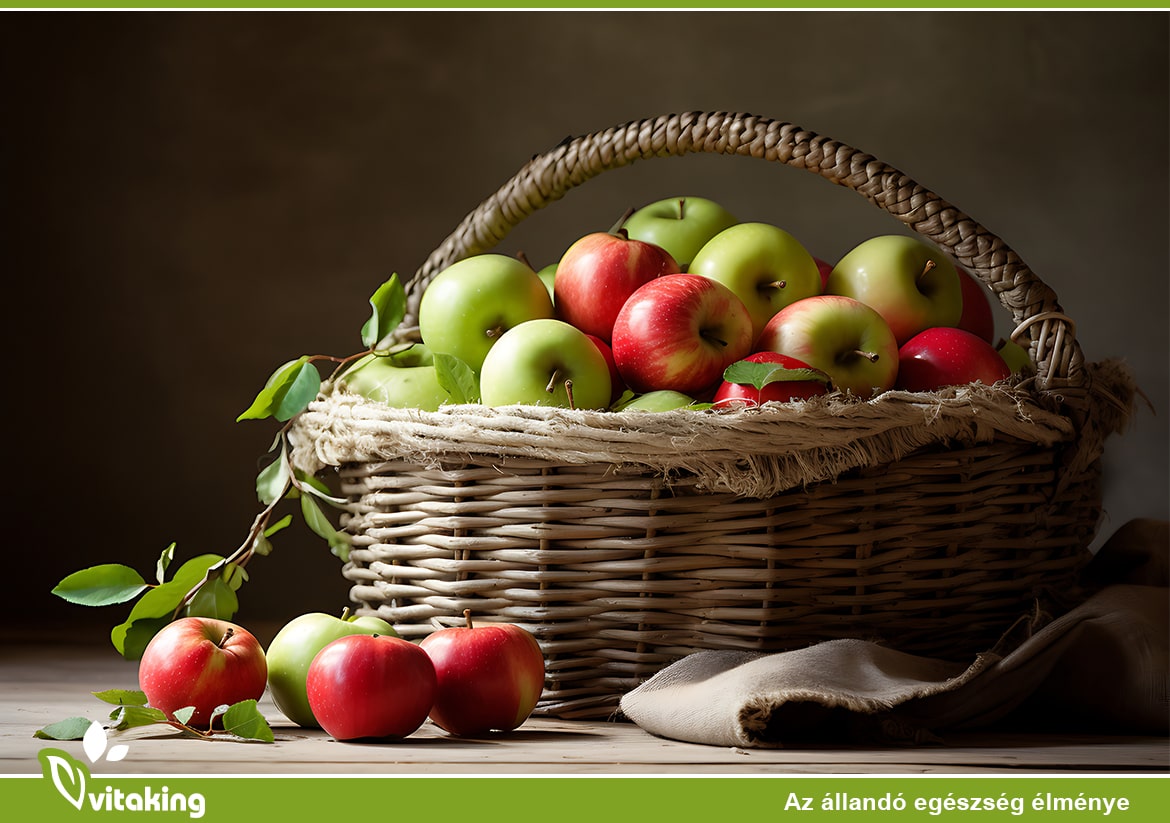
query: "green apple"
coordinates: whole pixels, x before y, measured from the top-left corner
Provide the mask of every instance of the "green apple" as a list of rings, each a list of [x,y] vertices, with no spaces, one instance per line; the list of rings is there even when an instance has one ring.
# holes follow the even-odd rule
[[[633,411],[663,412],[691,406],[696,402],[694,398],[684,393],[672,390],[666,389],[662,390],[655,390],[637,395],[613,409],[620,412]]]
[[[1010,339],[1001,339],[995,348],[1008,366],[1012,374],[1025,374],[1035,371],[1035,365],[1032,361],[1027,349]]]
[[[268,689],[277,707],[289,720],[302,727],[313,728],[321,727],[310,708],[306,691],[306,682],[310,665],[317,653],[332,641],[351,635],[371,635],[397,637],[397,633],[388,622],[373,616],[353,617],[346,608],[340,617],[318,612],[304,614],[295,618],[281,628],[269,645],[266,655],[268,667]]]
[[[874,308],[886,321],[900,345],[928,327],[957,327],[962,316],[963,302],[962,287],[957,269],[948,256],[939,249],[915,237],[899,235],[883,235],[868,239],[852,249],[835,265],[826,283],[825,292],[856,299]]]
[[[682,271],[686,271],[700,248],[715,235],[738,222],[734,215],[718,203],[701,197],[675,197],[656,201],[634,211],[622,224],[630,238],[652,243],[665,249],[679,265]]]
[[[440,385],[430,351],[423,344],[416,344],[408,350],[391,355],[369,354],[357,361],[344,372],[339,381],[344,388],[368,398],[395,407],[436,411],[440,406],[453,400],[449,392]]]
[[[771,224],[753,222],[737,224],[717,234],[700,249],[690,266],[690,272],[715,279],[733,291],[743,302],[752,318],[753,341],[758,338],[767,322],[780,310],[797,301],[821,293],[821,276],[815,259],[796,238],[786,231]]]
[[[532,268],[520,260],[502,254],[484,253],[460,260],[437,274],[421,295],[419,309],[419,333],[424,344],[433,352],[449,354],[463,360],[473,371],[479,371],[488,352],[507,330],[528,320],[554,317],[552,300],[545,284]]]
[[[552,299],[554,295],[554,284],[557,265],[555,262],[544,267],[537,271],[537,275],[545,285]]]
[[[609,366],[602,352],[588,335],[568,323],[554,319],[540,318],[517,325],[505,332],[487,354],[482,366],[480,385],[482,403],[487,406],[536,405],[589,409],[605,409],[611,401],[611,379]]]

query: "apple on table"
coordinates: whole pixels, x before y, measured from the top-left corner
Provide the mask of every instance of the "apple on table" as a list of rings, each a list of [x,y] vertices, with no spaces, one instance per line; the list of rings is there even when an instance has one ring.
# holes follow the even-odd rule
[[[858,300],[875,309],[885,320],[900,345],[927,328],[957,325],[962,314],[962,289],[958,273],[951,259],[939,249],[915,237],[899,235],[883,235],[870,238],[857,245],[838,261],[828,279],[824,292]]]
[[[661,199],[636,210],[621,224],[631,238],[654,244],[666,250],[678,264],[681,271],[687,271],[699,250],[714,236],[737,223],[737,218],[721,204],[703,197],[684,196]]]
[[[473,623],[470,609],[464,611],[465,625],[444,628],[427,635],[418,645],[431,658],[437,677],[436,695],[430,713],[431,722],[455,736],[469,736],[510,731],[518,727],[532,714],[543,692],[545,672],[544,654],[534,636],[521,626],[508,623]]]
[[[679,273],[660,277],[639,288],[624,304],[614,324],[613,351],[619,372],[627,386],[636,393],[668,389],[699,398],[716,388],[726,367],[750,353],[753,339],[752,319],[748,310],[734,292],[714,279],[691,273]]]
[[[779,310],[801,299],[821,293],[821,279],[815,259],[792,234],[774,225],[758,222],[736,224],[714,236],[697,253],[689,268],[689,272],[715,279],[730,289],[741,299],[751,315],[754,341],[767,323]]]
[[[354,634],[397,636],[396,631],[389,623],[375,616],[356,616],[346,607],[339,616],[319,612],[306,613],[292,619],[281,628],[270,643],[266,654],[268,666],[268,688],[276,707],[290,720],[300,726],[308,728],[320,727],[310,708],[306,688],[309,667],[317,653],[334,640]]]
[[[150,640],[140,659],[138,676],[140,687],[151,707],[158,709],[173,720],[177,710],[193,707],[194,712],[187,722],[190,726],[203,727],[210,725],[215,708],[251,699],[258,700],[263,694],[267,680],[267,664],[263,648],[254,635],[239,625],[224,620],[202,617],[184,617],[167,624]]]
[[[310,709],[323,730],[339,741],[370,739],[401,739],[415,732],[426,720],[434,701],[436,690],[435,670],[430,658],[417,644],[389,635],[351,634],[329,642],[314,658],[307,673],[306,691]]]

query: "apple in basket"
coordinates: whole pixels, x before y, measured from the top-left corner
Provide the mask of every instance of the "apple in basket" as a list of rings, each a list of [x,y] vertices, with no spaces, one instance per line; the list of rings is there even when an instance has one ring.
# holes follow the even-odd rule
[[[480,388],[482,403],[487,406],[503,406],[515,404],[557,406],[569,408],[605,409],[611,401],[612,388],[609,366],[602,352],[586,333],[561,320],[543,318],[522,323],[504,333],[488,353],[482,365]]]
[[[464,610],[465,625],[439,629],[426,637],[418,644],[433,662],[437,677],[437,691],[429,719],[441,728],[456,736],[469,736],[510,731],[521,725],[534,710],[543,692],[545,669],[543,654],[534,636],[520,626],[506,623],[473,624],[470,610]]]
[[[875,309],[855,299],[838,295],[816,295],[794,303],[778,312],[767,324],[757,344],[757,350],[776,352],[790,356],[829,376],[833,387],[866,399],[893,387],[898,369],[898,347],[893,332]]]
[[[419,336],[432,352],[452,355],[464,361],[473,371],[478,372],[488,351],[507,330],[528,320],[554,317],[553,304],[545,284],[531,267],[516,258],[494,253],[483,253],[460,260],[437,274],[423,291],[418,308]]]
[[[805,363],[787,355],[769,351],[755,352],[743,360],[728,367],[724,374],[724,382],[714,395],[713,404],[716,408],[729,408],[737,406],[759,406],[766,402],[786,402],[794,400],[802,400],[827,393],[830,389],[828,374],[814,370]]]
[[[406,351],[390,355],[370,354],[356,361],[341,376],[340,381],[347,390],[393,407],[414,408],[426,411],[436,411],[442,404],[452,402],[452,396],[440,383],[429,349],[421,344],[416,344]]]
[[[611,341],[614,322],[623,304],[642,285],[662,275],[680,272],[677,262],[661,247],[628,237],[623,231],[613,232],[594,232],[581,237],[566,250],[557,265],[554,280],[554,300],[558,317],[586,333],[594,335],[607,342]]]
[[[288,719],[303,727],[314,728],[321,727],[310,709],[306,688],[308,670],[315,656],[329,643],[342,637],[357,634],[396,636],[396,632],[390,624],[378,617],[350,615],[348,608],[339,616],[317,612],[303,614],[291,620],[281,628],[269,644],[266,655],[268,664],[268,688],[276,706]]]
[[[956,326],[977,335],[989,343],[995,343],[995,321],[988,287],[974,275],[960,267],[956,267],[960,280],[962,296],[962,311]]]
[[[900,345],[925,328],[957,325],[962,315],[962,292],[958,272],[948,256],[938,249],[914,237],[898,235],[882,235],[865,240],[850,251],[836,264],[827,281],[825,292],[853,298],[870,306],[883,317]]]
[[[958,328],[940,327],[923,330],[900,347],[897,387],[911,391],[932,391],[943,387],[978,382],[991,385],[1010,376],[1011,369],[995,347],[979,336]]]
[[[821,279],[815,260],[796,238],[783,229],[767,223],[739,223],[719,233],[700,249],[689,268],[690,272],[715,279],[732,290],[744,303],[752,317],[754,341],[774,314],[794,301],[821,293]]]
[[[634,211],[622,224],[630,238],[652,243],[665,249],[678,264],[682,271],[687,271],[699,249],[720,232],[739,222],[723,205],[709,199],[694,196],[667,198],[650,203]]]
[[[629,388],[637,393],[666,389],[694,396],[700,396],[716,388],[726,367],[750,353],[753,339],[752,318],[742,301],[728,288],[714,279],[689,273],[662,276],[641,287],[625,302],[614,325],[613,351],[619,372]]]
[[[138,674],[140,687],[150,705],[173,719],[176,711],[190,707],[196,709],[187,722],[194,727],[208,727],[216,707],[262,697],[266,685],[267,665],[263,649],[255,636],[240,626],[227,621],[203,617],[184,617],[167,624],[150,640],[141,657]]]
[[[309,667],[306,680],[306,691],[310,709],[323,730],[339,741],[367,739],[398,739],[410,735],[424,723],[435,699],[436,689],[435,670],[430,658],[418,645],[397,637],[386,635],[351,634],[329,642],[315,657]]]

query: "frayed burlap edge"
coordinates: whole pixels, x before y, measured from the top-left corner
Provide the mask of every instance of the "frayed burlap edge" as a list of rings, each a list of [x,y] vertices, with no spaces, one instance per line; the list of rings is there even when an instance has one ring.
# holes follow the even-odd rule
[[[290,428],[293,465],[312,474],[331,466],[399,460],[431,468],[453,465],[471,456],[539,460],[557,464],[611,464],[617,467],[640,467],[666,476],[684,472],[698,478],[698,488],[760,498],[837,477],[850,469],[890,463],[921,449],[938,445],[967,447],[1003,439],[1034,443],[1042,447],[1077,441],[1077,462],[1090,461],[1101,453],[1104,437],[1124,424],[1133,401],[1133,388],[1126,369],[1118,362],[1094,366],[1090,390],[1075,399],[1088,413],[1069,416],[1064,409],[1053,411],[1050,397],[1038,398],[1021,385],[969,385],[931,393],[887,392],[869,401],[840,396],[733,411],[607,412],[529,406],[498,408],[470,405],[448,406],[436,412],[392,408],[328,386]]]

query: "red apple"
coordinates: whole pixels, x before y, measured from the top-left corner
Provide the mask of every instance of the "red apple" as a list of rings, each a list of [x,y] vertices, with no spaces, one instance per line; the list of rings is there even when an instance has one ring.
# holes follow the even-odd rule
[[[816,263],[818,271],[820,275],[821,281],[822,292],[824,291],[828,281],[829,276],[834,268],[833,264],[829,263],[822,259],[814,256],[814,262]]]
[[[424,723],[434,701],[436,690],[435,669],[426,653],[417,645],[401,638],[384,635],[350,635],[330,642],[312,659],[306,681],[307,698],[313,715],[325,731],[339,741],[363,739],[394,739],[409,736]]]
[[[971,332],[951,327],[938,327],[925,330],[911,338],[900,348],[897,387],[910,391],[932,391],[945,386],[960,385],[978,381],[990,385],[1010,376],[1010,368],[994,346]]]
[[[995,342],[995,324],[989,290],[978,278],[966,270],[956,266],[959,275],[962,295],[962,311],[957,327],[970,332],[991,343]]]
[[[217,707],[262,697],[267,679],[267,665],[262,646],[250,632],[230,622],[205,617],[186,617],[167,624],[151,640],[144,651],[139,665],[139,684],[150,705],[173,719],[177,710],[189,707],[196,708],[187,724],[199,727],[210,725],[213,712]]]
[[[898,347],[893,332],[875,309],[855,299],[836,295],[818,295],[795,302],[779,312],[769,321],[756,345],[756,349],[774,351],[791,356],[829,375],[834,387],[865,399],[893,387],[898,367]]]
[[[725,380],[714,395],[713,404],[717,407],[730,407],[735,405],[758,406],[770,401],[781,402],[807,399],[814,396],[826,394],[829,389],[828,376],[818,372],[822,377],[811,379],[773,379],[759,386],[749,382],[733,382],[727,379],[736,363],[725,372]],[[740,362],[758,364],[760,368],[751,369],[753,375],[767,375],[769,364],[780,366],[794,376],[801,371],[808,372],[815,371],[807,364],[790,356],[770,351],[761,351],[750,355]]]
[[[469,609],[464,611],[467,626],[442,629],[428,635],[419,645],[431,657],[437,676],[437,692],[430,716],[432,722],[455,736],[472,736],[494,731],[509,731],[521,725],[535,708],[543,691],[545,668],[543,654],[534,636],[520,626],[504,623],[473,625]]]
[[[617,232],[593,232],[579,239],[568,248],[558,263],[554,280],[554,299],[558,316],[572,325],[607,342],[611,341],[614,322],[625,301],[642,285],[662,275],[680,272],[680,266],[665,250],[654,244],[631,239],[621,229]]]
[[[609,369],[611,381],[611,403],[621,396],[625,390],[625,386],[618,371],[611,346],[596,335],[585,334],[591,340],[601,353]]]
[[[639,288],[625,303],[618,315],[613,328],[613,353],[621,378],[636,393],[667,389],[694,396],[704,395],[719,385],[724,368],[750,353],[753,339],[752,317],[743,302],[727,287],[712,278],[694,274],[672,274],[657,278]]]

